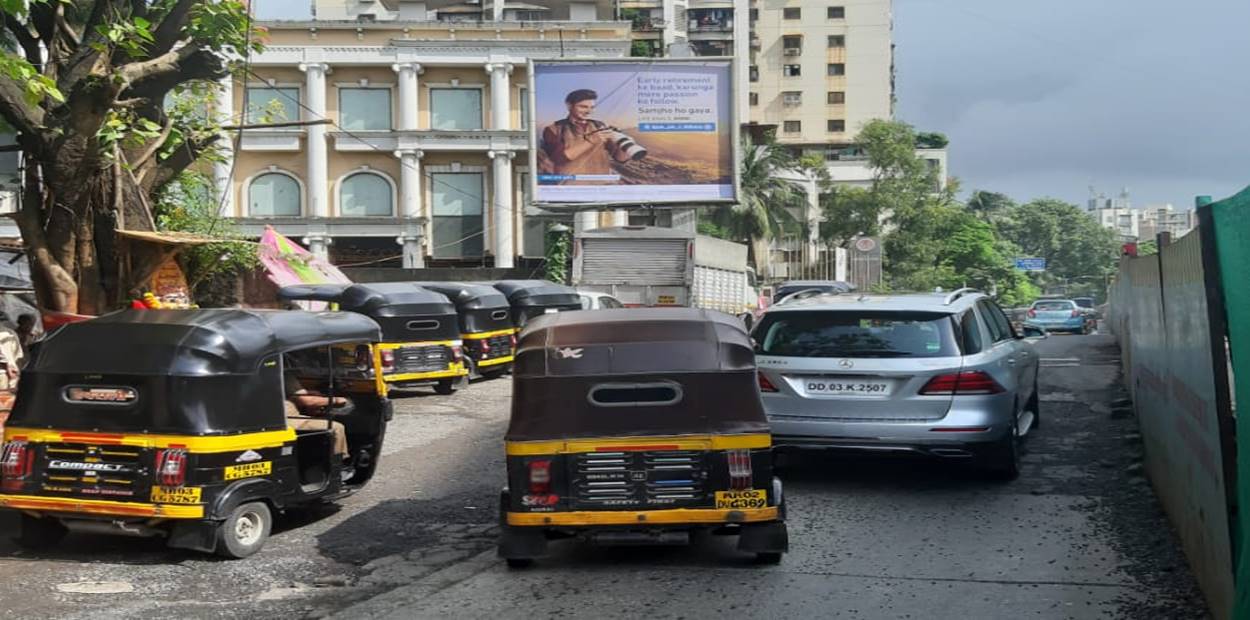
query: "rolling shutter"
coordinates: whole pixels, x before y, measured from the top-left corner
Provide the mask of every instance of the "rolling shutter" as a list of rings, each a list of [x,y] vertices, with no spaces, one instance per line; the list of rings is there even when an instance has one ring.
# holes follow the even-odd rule
[[[591,283],[607,284],[685,285],[686,269],[687,239],[583,239],[582,281]]]

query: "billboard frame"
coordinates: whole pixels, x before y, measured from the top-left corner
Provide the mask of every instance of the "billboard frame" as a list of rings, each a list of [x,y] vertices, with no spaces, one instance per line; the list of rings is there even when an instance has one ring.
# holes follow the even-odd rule
[[[529,144],[528,165],[530,170],[528,184],[531,205],[551,211],[574,213],[580,211],[627,208],[671,208],[714,207],[733,205],[740,203],[741,187],[740,169],[742,158],[741,131],[741,115],[736,94],[743,86],[738,83],[738,58],[731,56],[703,56],[687,58],[579,58],[527,59],[527,81]],[[538,137],[540,132],[537,122],[537,103],[535,83],[535,63],[539,64],[594,65],[631,64],[644,65],[671,65],[728,64],[730,89],[729,104],[732,167],[731,172],[733,198],[723,198],[692,201],[684,200],[654,202],[620,201],[573,202],[542,202],[538,200]]]

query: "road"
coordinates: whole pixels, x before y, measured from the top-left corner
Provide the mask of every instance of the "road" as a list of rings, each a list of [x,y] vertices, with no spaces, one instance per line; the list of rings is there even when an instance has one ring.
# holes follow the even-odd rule
[[[507,380],[481,382],[451,397],[420,395],[400,399],[378,479],[336,510],[286,516],[262,554],[244,561],[224,561],[190,552],[167,552],[158,541],[73,535],[54,553],[30,554],[0,541],[0,616],[33,618],[246,617],[531,617],[578,616],[674,618],[719,615],[861,618],[1003,617],[1060,618],[1206,618],[1207,612],[1175,539],[1140,471],[1140,440],[1131,417],[1113,415],[1108,403],[1119,397],[1117,355],[1109,336],[1054,336],[1038,344],[1043,358],[1043,426],[1028,437],[1024,474],[1012,484],[993,483],[957,467],[925,461],[868,461],[804,457],[784,471],[790,514],[791,551],[778,567],[756,566],[734,551],[731,539],[706,537],[689,547],[603,548],[557,542],[552,557],[525,571],[508,570],[493,555],[497,494],[503,480],[501,438],[506,422],[510,386]]]

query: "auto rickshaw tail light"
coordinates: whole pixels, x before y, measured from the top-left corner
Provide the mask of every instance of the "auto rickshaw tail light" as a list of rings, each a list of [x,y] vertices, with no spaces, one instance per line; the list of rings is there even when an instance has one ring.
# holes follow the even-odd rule
[[[184,484],[186,475],[187,453],[185,449],[165,449],[157,451],[157,482],[162,486],[176,487]]]
[[[528,463],[529,477],[529,486],[530,494],[535,495],[544,495],[550,493],[551,483],[551,460],[533,460]]]
[[[0,475],[6,479],[18,480],[26,477],[31,471],[33,467],[34,452],[26,441],[15,440],[4,443],[3,452],[0,456]]]
[[[454,345],[451,347],[452,355],[452,359],[454,363],[458,363],[463,361],[463,350],[462,346],[458,345]]]
[[[380,352],[382,368],[383,372],[392,372],[395,368],[395,359],[394,350],[387,349]]]
[[[731,489],[736,490],[743,490],[753,488],[753,472],[750,451],[745,449],[736,449],[726,451]]]

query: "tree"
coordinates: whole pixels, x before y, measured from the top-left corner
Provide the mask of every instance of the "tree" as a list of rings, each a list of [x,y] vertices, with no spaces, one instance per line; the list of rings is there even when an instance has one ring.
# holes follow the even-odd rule
[[[869,189],[843,185],[831,185],[821,195],[822,221],[820,225],[820,238],[831,247],[846,247],[852,239],[861,236],[869,236],[878,234],[883,213],[880,204]]]
[[[746,137],[743,142],[743,158],[740,168],[739,202],[734,205],[721,207],[711,212],[703,229],[723,231],[731,240],[749,242],[756,270],[762,277],[766,275],[770,242],[786,232],[797,232],[798,225],[792,211],[804,197],[796,185],[778,176],[780,172],[795,168],[795,162],[785,147],[775,142],[771,135],[762,143],[756,144]]]
[[[233,223],[219,216],[220,198],[210,179],[197,172],[184,171],[177,179],[165,185],[157,195],[154,209],[157,228],[164,231],[192,233],[200,236],[220,238],[222,242],[194,246],[182,252],[179,259],[193,297],[202,307],[222,306],[235,302],[231,286],[220,286],[224,280],[231,280],[239,273],[255,269],[260,266],[259,260],[254,243],[242,239]]]
[[[1015,207],[1016,203],[1009,197],[1001,193],[977,190],[970,195],[966,204],[967,208],[986,222],[992,222]]]
[[[236,0],[64,0],[57,2],[34,0],[28,4],[10,1],[0,5],[13,52],[0,53],[0,117],[17,132],[16,140],[26,163],[22,204],[16,218],[28,251],[37,298],[48,309],[95,314],[109,308],[136,282],[147,278],[142,268],[126,273],[119,268],[115,229],[152,230],[157,226],[152,207],[160,190],[213,148],[220,133],[206,115],[167,114],[164,104],[168,94],[193,89],[208,97],[209,84],[227,75],[227,57],[242,57],[260,46],[244,4]]]
[[[1101,226],[1097,221],[1075,205],[1054,199],[1042,198],[1009,209],[997,227],[1002,236],[1019,247],[1024,256],[1045,258],[1047,262],[1045,277],[1049,279],[1071,279],[1079,277],[1092,277],[1097,280],[1114,270],[1121,246],[1114,232]]]

